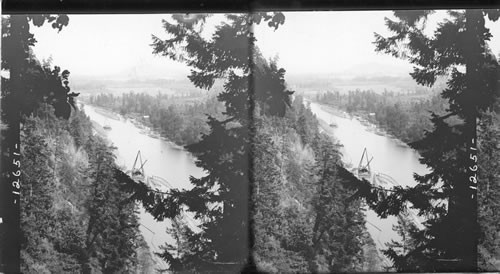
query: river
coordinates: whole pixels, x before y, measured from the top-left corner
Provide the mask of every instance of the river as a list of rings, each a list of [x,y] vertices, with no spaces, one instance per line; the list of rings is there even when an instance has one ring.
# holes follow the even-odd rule
[[[353,118],[346,114],[341,116],[339,112],[327,107],[314,102],[306,101],[312,111],[320,122],[322,130],[331,135],[343,146],[341,149],[343,162],[348,166],[357,167],[365,148],[366,148],[370,158],[373,157],[370,166],[372,171],[390,175],[400,186],[413,186],[417,184],[413,177],[413,173],[424,174],[429,172],[425,165],[422,165],[418,160],[420,156],[417,152],[400,141],[378,131],[372,126],[362,123],[357,119]],[[387,247],[384,245],[392,240],[400,241],[401,237],[392,229],[393,225],[397,224],[397,218],[393,216],[383,219],[379,218],[376,213],[371,210],[367,210],[367,227],[368,231],[374,240],[379,250]],[[332,128],[329,124],[336,124]]]
[[[401,186],[412,186],[416,184],[413,178],[413,172],[423,174],[428,172],[427,168],[418,162],[419,154],[399,141],[380,133],[376,133],[373,127],[363,124],[358,120],[345,115],[340,115],[317,103],[307,102],[322,125],[322,129],[333,136],[343,146],[341,150],[344,163],[356,167],[365,147],[373,160],[370,164],[372,170],[389,175],[397,181]],[[95,111],[95,107],[85,106],[85,112],[91,119],[102,126],[108,125],[112,128],[106,132],[107,137],[116,147],[117,164],[125,170],[131,169],[138,150],[147,162],[144,167],[147,175],[154,175],[166,179],[173,187],[187,189],[191,187],[189,180],[190,176],[200,177],[205,173],[194,164],[195,159],[191,154],[167,141],[151,137],[144,133],[129,120],[123,118],[113,119]],[[381,219],[372,210],[366,211],[367,219],[367,228],[379,249],[385,249],[385,243],[401,239],[392,228],[397,223],[396,218],[390,216],[386,219]],[[164,231],[170,222],[156,222],[151,215],[140,209],[140,215],[141,231],[152,251],[158,252],[160,245],[174,240]],[[332,122],[337,127],[329,127]]]
[[[96,111],[94,107],[85,104],[84,111],[91,119],[102,126],[108,125],[112,128],[106,131],[107,138],[117,147],[115,154],[117,156],[116,163],[124,170],[130,170],[134,163],[138,151],[140,150],[144,161],[147,161],[144,166],[145,173],[149,176],[153,175],[161,177],[167,180],[174,188],[185,189],[191,189],[191,185],[189,179],[190,176],[200,177],[204,175],[203,170],[195,166],[195,159],[190,153],[179,147],[169,142],[156,138],[151,137],[146,134],[129,120],[122,117],[115,119]],[[166,233],[166,228],[171,223],[167,220],[162,222],[157,222],[150,214],[146,212],[140,207],[139,213],[140,223],[141,224],[139,228],[150,248],[154,252],[160,252],[160,246],[165,244],[165,242],[173,243],[173,239]],[[157,258],[155,260],[158,266],[164,267],[168,266],[161,259]]]

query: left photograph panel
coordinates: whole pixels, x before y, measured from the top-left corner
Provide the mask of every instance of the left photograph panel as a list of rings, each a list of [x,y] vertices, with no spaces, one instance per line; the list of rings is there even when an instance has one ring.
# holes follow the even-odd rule
[[[249,263],[249,220],[248,213],[252,98],[251,86],[252,46],[253,41],[252,23],[278,24],[273,15],[221,14],[78,15],[2,15],[2,196],[5,205],[15,198],[15,205],[2,206],[2,217],[9,209],[14,217],[2,218],[1,271],[29,273],[155,273],[169,269],[175,271],[239,271]],[[13,155],[17,155],[19,175],[11,164]],[[4,179],[19,183],[4,185]]]

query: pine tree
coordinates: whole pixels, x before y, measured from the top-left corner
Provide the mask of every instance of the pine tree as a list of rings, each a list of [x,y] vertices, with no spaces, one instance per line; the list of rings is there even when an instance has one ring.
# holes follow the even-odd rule
[[[189,191],[173,191],[164,203],[169,209],[161,213],[157,209],[157,218],[167,217],[174,218],[185,208],[195,213],[195,217],[201,221],[202,233],[189,233],[188,242],[197,248],[197,258],[192,258],[190,262],[205,262],[194,266],[195,269],[230,270],[239,270],[249,257],[249,213],[248,202],[252,187],[252,163],[253,115],[255,106],[260,104],[265,112],[276,114],[284,114],[290,92],[285,90],[284,81],[284,71],[265,61],[254,46],[255,38],[252,31],[252,25],[265,21],[270,26],[276,28],[285,21],[282,13],[270,14],[262,14],[226,15],[227,21],[218,25],[211,39],[204,39],[201,34],[207,15],[197,15],[191,16],[173,15],[174,23],[163,21],[163,26],[172,38],[163,40],[153,36],[153,52],[187,64],[193,69],[188,77],[197,88],[210,89],[214,84],[216,79],[223,79],[225,88],[218,96],[219,101],[224,102],[226,118],[221,120],[208,116],[209,133],[203,135],[201,141],[186,148],[198,157],[196,164],[207,172],[206,176],[199,178],[191,178],[191,183],[195,186]],[[165,258],[171,261],[171,255],[165,254]]]
[[[410,61],[415,66],[411,76],[421,85],[432,86],[439,75],[448,75],[447,88],[440,94],[449,101],[449,108],[444,115],[432,114],[433,130],[426,132],[423,139],[411,145],[420,152],[421,157],[420,161],[431,169],[431,173],[424,175],[413,175],[418,183],[414,188],[398,188],[375,208],[381,214],[398,214],[404,207],[404,203],[409,202],[427,218],[421,241],[416,249],[401,253],[391,249],[386,252],[393,260],[397,269],[411,269],[423,271],[475,271],[477,267],[477,237],[478,233],[476,208],[477,202],[475,175],[476,133],[476,118],[493,103],[498,96],[498,86],[499,64],[488,48],[487,42],[492,35],[485,26],[485,17],[493,21],[499,20],[500,10],[448,11],[449,18],[439,24],[432,37],[426,36],[423,31],[426,19],[433,11],[394,11],[397,20],[386,19],[386,25],[395,35],[385,38],[375,33],[376,50]],[[406,262],[402,266],[397,262]]]

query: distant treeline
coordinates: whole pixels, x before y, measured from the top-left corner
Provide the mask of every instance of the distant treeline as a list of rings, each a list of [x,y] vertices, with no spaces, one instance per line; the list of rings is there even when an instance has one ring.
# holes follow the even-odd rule
[[[123,115],[138,118],[147,125],[159,130],[161,134],[173,142],[179,145],[186,145],[194,143],[200,140],[201,134],[208,132],[209,128],[206,122],[207,114],[218,118],[224,110],[224,106],[219,102],[215,96],[204,99],[188,97],[179,97],[160,93],[154,96],[143,93],[135,93],[131,92],[118,96],[111,94],[101,94],[90,97],[90,103],[94,105],[109,109]],[[145,119],[144,116],[150,116]]]
[[[383,94],[378,94],[372,91],[357,91],[350,91],[346,94],[342,94],[338,92],[328,92],[316,95],[316,101],[347,111],[348,113],[360,115],[384,129],[401,140],[408,143],[421,139],[424,135],[425,130],[432,130],[432,125],[430,118],[430,112],[441,113],[447,108],[447,102],[438,94],[430,96],[421,92],[403,94],[385,91]]]
[[[143,91],[148,93],[153,94],[157,91],[163,93],[175,90],[176,94],[183,93],[181,94],[200,95],[206,94],[206,92],[197,88],[192,86],[188,79],[186,79],[182,76],[179,76],[179,79],[156,79],[140,80],[136,79],[122,80],[115,80],[95,78],[88,78],[76,76],[72,78],[72,89],[84,91],[87,94],[98,94],[104,92],[114,91],[127,92],[132,90],[139,93]],[[216,83],[215,87],[220,89],[221,85]]]

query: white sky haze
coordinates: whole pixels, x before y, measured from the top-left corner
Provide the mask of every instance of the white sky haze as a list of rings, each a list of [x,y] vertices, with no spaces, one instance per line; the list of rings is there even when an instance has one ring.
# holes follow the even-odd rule
[[[391,11],[353,11],[337,12],[285,12],[285,24],[275,31],[262,24],[256,28],[257,44],[265,56],[269,58],[279,56],[279,65],[287,70],[287,75],[319,74],[337,76],[403,75],[408,73],[411,68],[407,61],[397,59],[374,51],[374,31],[383,35],[389,34],[384,22],[384,17],[393,15]],[[40,28],[33,28],[37,42],[34,51],[39,59],[53,58],[53,64],[69,70],[73,76],[90,76],[145,79],[186,77],[190,69],[165,57],[152,55],[151,34],[162,36],[166,35],[161,25],[161,19],[170,17],[163,14],[149,14],[147,15],[69,15],[70,19],[69,24],[60,33],[46,25]],[[499,21],[488,24],[494,36],[490,45],[496,55],[500,54],[500,39],[495,35],[500,33]],[[429,20],[428,26],[431,30],[445,13],[440,11]],[[223,16],[217,15],[212,21],[217,22]]]

